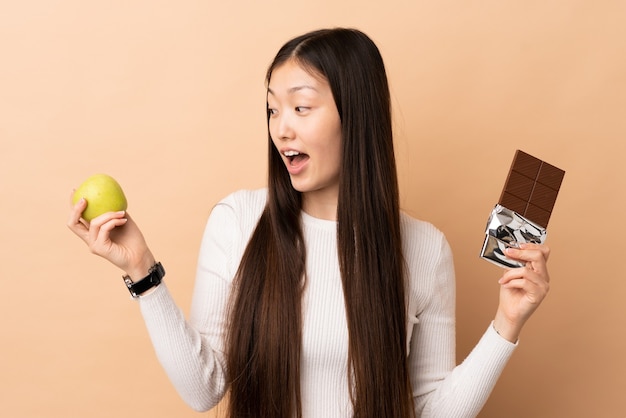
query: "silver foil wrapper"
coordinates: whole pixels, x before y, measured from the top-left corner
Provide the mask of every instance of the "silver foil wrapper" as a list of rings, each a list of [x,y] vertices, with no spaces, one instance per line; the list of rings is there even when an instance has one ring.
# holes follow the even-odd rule
[[[513,268],[523,266],[523,263],[509,258],[504,255],[504,249],[508,247],[516,247],[523,243],[531,243],[544,244],[547,233],[546,229],[515,212],[503,206],[497,204],[492,211],[488,220],[485,233],[485,238],[480,255],[480,257],[497,265],[504,268]]]

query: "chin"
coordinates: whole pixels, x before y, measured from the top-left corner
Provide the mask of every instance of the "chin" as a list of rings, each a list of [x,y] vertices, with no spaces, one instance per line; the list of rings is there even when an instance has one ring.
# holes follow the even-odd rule
[[[295,184],[292,181],[292,188],[298,192],[303,193],[305,193],[311,191],[310,189],[301,185]]]
[[[292,188],[297,191],[303,193],[309,191],[310,191],[310,187],[304,182],[301,180],[295,179],[292,177],[290,177],[291,183]]]

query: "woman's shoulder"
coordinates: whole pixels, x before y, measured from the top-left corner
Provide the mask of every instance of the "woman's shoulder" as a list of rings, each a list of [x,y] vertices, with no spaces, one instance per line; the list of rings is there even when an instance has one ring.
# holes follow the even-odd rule
[[[222,222],[233,223],[237,223],[244,232],[255,226],[264,210],[267,199],[267,189],[257,189],[253,190],[247,189],[243,189],[231,193],[220,200],[212,209],[211,217],[217,219]]]
[[[423,238],[428,238],[440,240],[445,238],[443,232],[432,223],[414,217],[405,212],[401,212],[401,225],[404,235],[410,238],[418,237]]]
[[[410,259],[414,258],[422,260],[427,259],[435,262],[439,260],[445,260],[451,257],[449,244],[443,232],[432,223],[418,219],[403,212],[401,215],[401,224],[403,247],[406,256]]]
[[[232,207],[235,209],[239,209],[243,210],[257,208],[264,208],[267,201],[267,188],[263,188],[259,189],[242,189],[232,192],[221,200],[218,204],[224,204]]]

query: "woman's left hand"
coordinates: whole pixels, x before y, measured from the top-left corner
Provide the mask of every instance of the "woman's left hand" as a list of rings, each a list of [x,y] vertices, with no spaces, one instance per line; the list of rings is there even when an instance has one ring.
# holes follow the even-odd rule
[[[494,326],[500,335],[512,342],[517,341],[522,328],[544,299],[548,292],[550,279],[547,268],[547,262],[550,252],[549,248],[544,245],[524,243],[518,248],[508,248],[505,256],[526,263],[523,267],[508,269],[500,279],[500,301],[494,322]]]

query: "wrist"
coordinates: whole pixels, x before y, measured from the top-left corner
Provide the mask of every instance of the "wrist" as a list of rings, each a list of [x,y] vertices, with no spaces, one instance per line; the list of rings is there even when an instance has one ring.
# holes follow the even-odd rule
[[[492,324],[495,331],[503,338],[507,340],[512,343],[516,343],[519,337],[521,331],[522,325],[521,325],[509,320],[499,313],[497,313],[494,319]]]
[[[147,275],[139,280],[133,280],[129,275],[125,275],[122,277],[132,297],[137,298],[149,291],[151,291],[155,288],[160,285],[165,273],[164,268],[159,261],[150,267]]]
[[[156,264],[156,260],[152,254],[149,252],[142,257],[141,257],[136,262],[130,263],[128,267],[124,270],[127,276],[128,276],[134,281],[140,280],[145,277],[149,274],[151,268]]]

